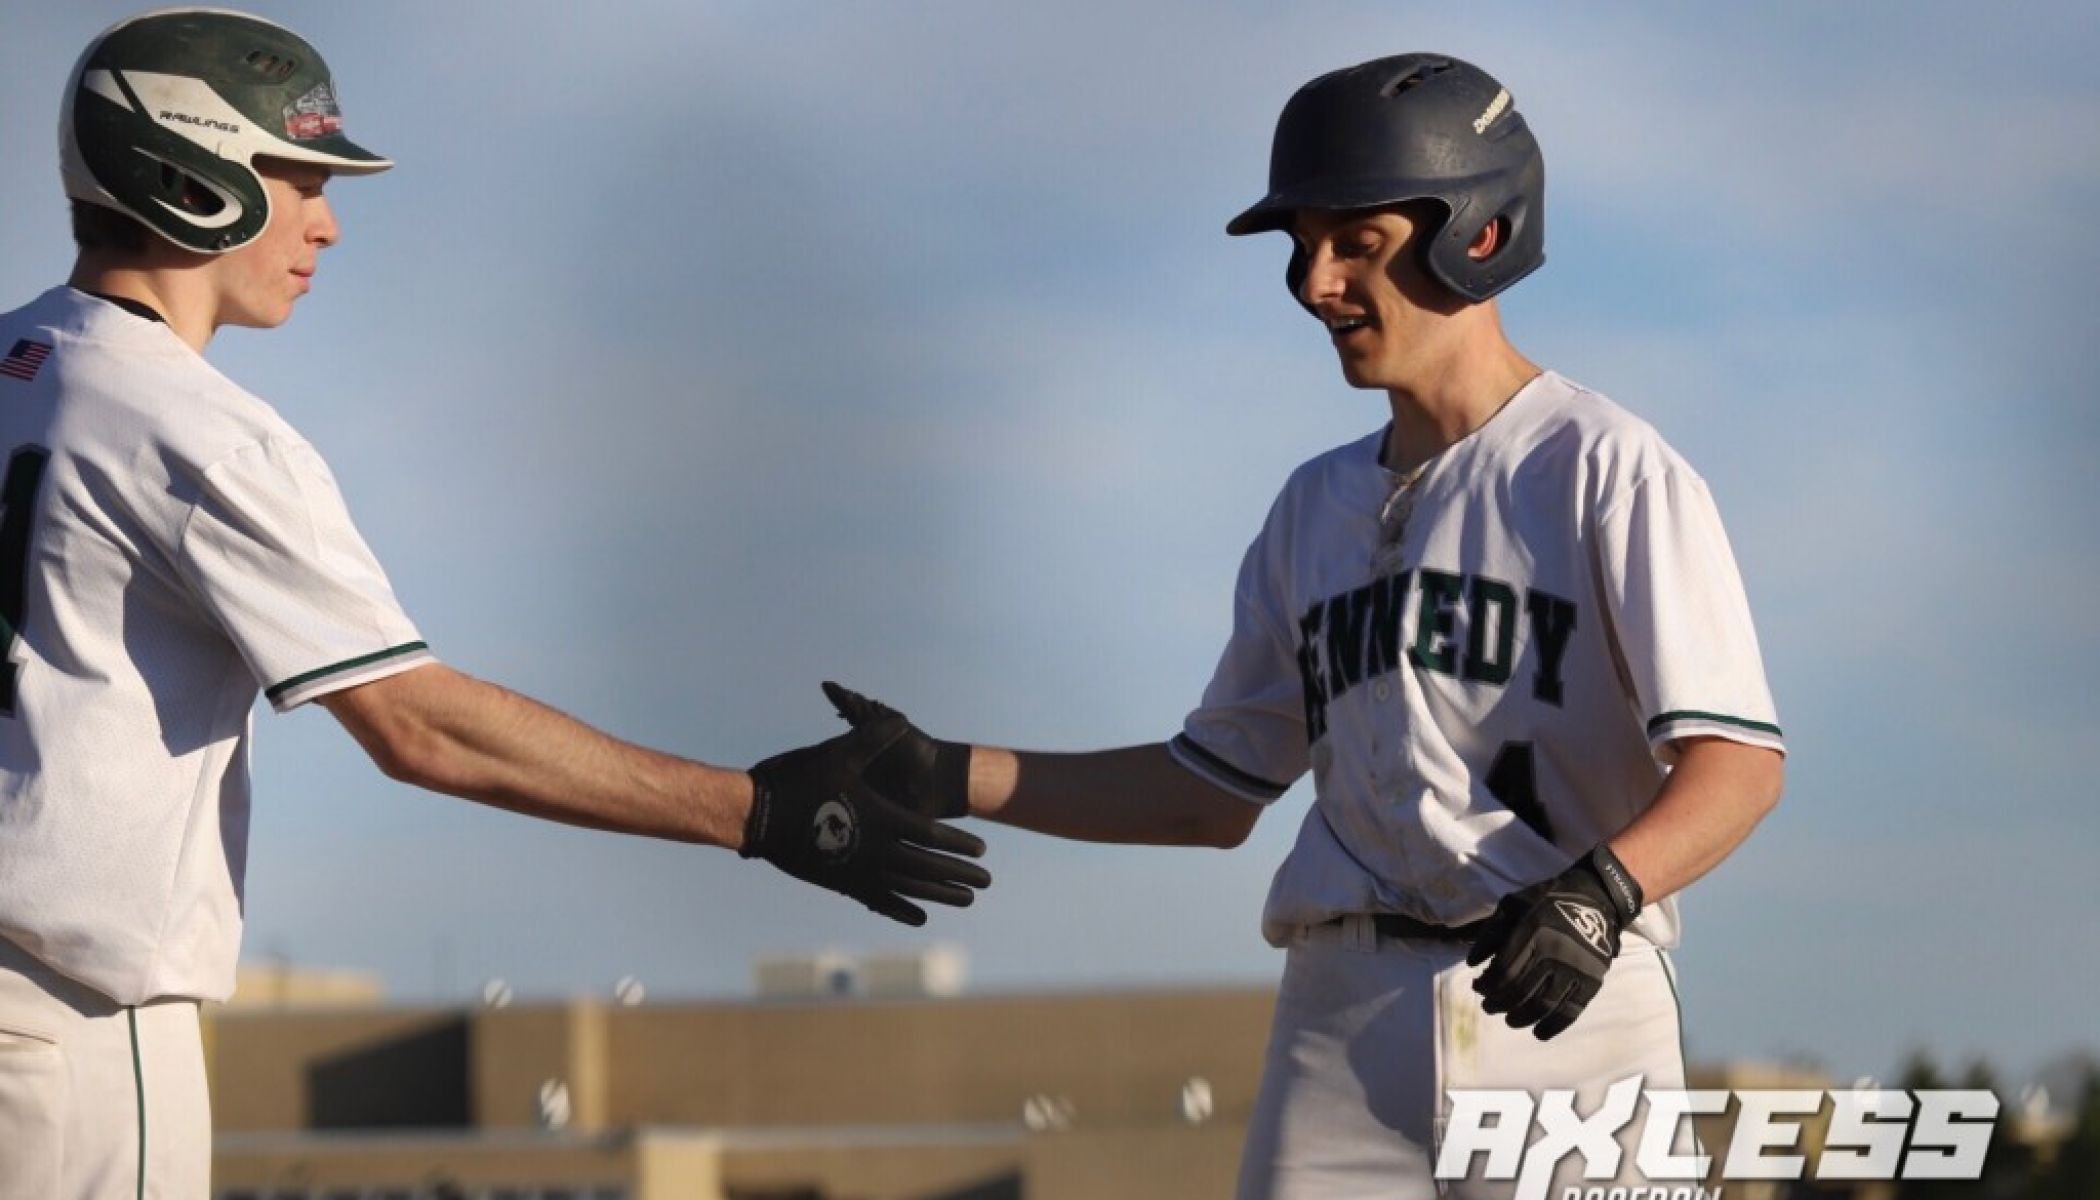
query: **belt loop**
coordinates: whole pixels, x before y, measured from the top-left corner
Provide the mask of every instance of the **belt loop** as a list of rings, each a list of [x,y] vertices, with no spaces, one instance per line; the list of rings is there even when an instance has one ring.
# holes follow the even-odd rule
[[[1350,915],[1347,920],[1350,943],[1353,948],[1368,952],[1375,952],[1379,945],[1379,936],[1374,919],[1368,914],[1359,913]]]

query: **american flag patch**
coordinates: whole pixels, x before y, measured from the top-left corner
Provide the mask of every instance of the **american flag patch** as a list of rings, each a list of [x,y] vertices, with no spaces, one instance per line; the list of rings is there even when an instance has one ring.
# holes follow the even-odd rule
[[[0,359],[0,375],[25,382],[32,381],[53,349],[50,345],[27,339],[22,339],[15,342],[11,350],[4,359]]]

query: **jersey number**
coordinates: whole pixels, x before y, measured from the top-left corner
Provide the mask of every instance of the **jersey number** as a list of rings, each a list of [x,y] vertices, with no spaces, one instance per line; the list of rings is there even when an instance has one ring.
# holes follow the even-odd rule
[[[1527,742],[1508,742],[1498,753],[1487,775],[1486,786],[1498,801],[1513,812],[1531,829],[1549,842],[1553,839],[1552,827],[1538,796],[1532,743]]]
[[[16,712],[16,696],[19,665],[13,659],[14,645],[22,629],[27,589],[27,564],[36,497],[50,453],[41,447],[25,446],[17,449],[9,459],[4,478],[0,478],[0,656],[0,714],[11,718]]]

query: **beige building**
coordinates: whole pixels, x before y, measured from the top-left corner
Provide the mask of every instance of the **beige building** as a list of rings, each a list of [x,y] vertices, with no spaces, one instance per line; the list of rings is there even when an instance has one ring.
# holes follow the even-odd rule
[[[213,1014],[207,1039],[218,1141],[213,1183],[224,1200],[337,1200],[450,1196],[552,1200],[1079,1200],[1229,1195],[1274,996],[1266,987],[1011,996],[925,996],[909,967],[889,963],[857,994],[838,998],[626,1005],[579,1002],[462,1009],[236,1004]]]

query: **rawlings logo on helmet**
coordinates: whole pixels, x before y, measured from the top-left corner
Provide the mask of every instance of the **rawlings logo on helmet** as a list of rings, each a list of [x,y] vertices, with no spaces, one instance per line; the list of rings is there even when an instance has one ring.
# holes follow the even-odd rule
[[[242,127],[236,124],[169,110],[163,110],[157,115],[161,121],[174,121],[236,135],[242,133]]]

